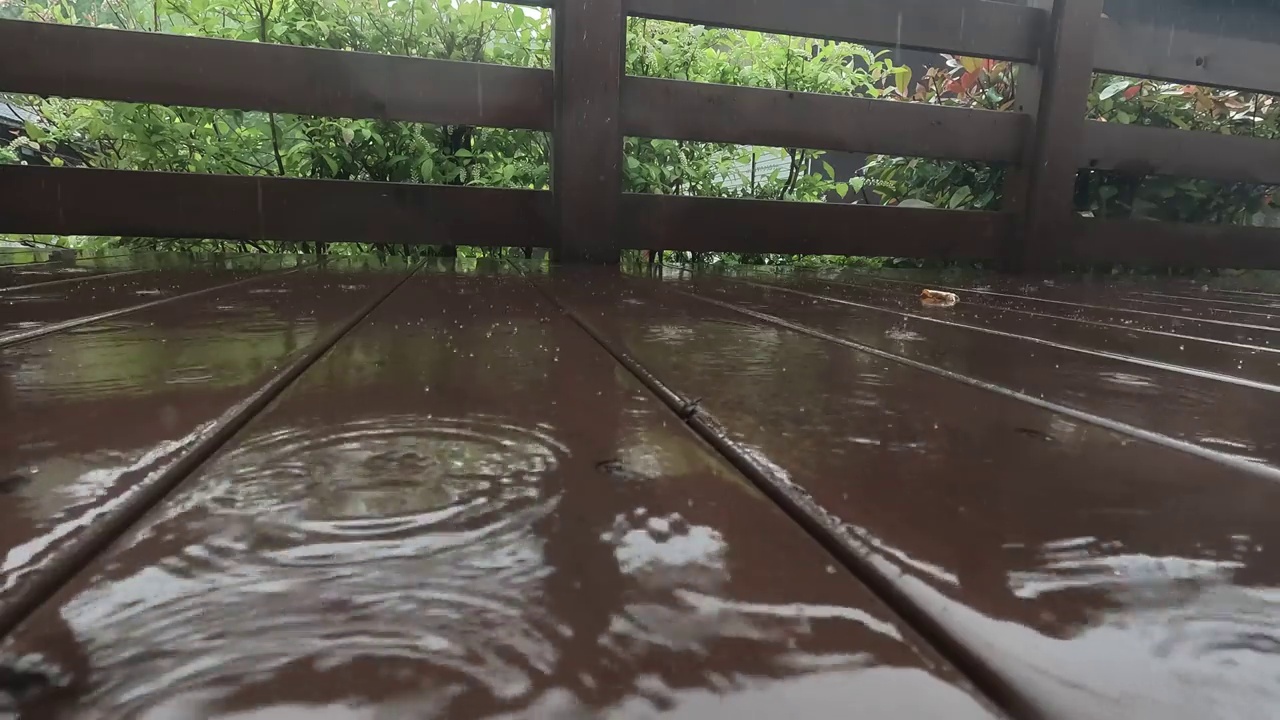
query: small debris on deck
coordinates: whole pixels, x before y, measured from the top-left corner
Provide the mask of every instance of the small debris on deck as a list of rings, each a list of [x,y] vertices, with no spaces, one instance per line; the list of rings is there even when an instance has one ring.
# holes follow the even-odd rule
[[[928,289],[922,289],[920,297],[922,303],[927,306],[940,307],[951,307],[955,305],[959,302],[959,296],[953,293]]]

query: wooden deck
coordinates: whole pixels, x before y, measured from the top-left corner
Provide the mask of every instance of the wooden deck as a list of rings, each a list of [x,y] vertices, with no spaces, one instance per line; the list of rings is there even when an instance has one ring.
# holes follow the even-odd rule
[[[5,265],[0,256],[0,635],[0,695],[22,719],[204,717],[549,717],[1262,718],[1280,702],[1280,522],[1280,402],[1280,287],[1262,279],[1128,281],[927,274],[552,268],[262,256],[215,258],[155,255]],[[921,306],[920,288],[953,289],[962,301],[951,309]]]

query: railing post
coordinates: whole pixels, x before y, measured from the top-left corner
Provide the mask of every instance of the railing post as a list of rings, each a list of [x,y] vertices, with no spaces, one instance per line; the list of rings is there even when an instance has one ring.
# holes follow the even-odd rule
[[[1019,104],[1034,117],[1034,125],[1021,166],[1011,172],[1005,187],[1006,208],[1017,216],[1005,259],[1011,268],[1017,270],[1045,270],[1051,268],[1069,240],[1075,179],[1077,174],[1077,150],[1082,138],[1092,77],[1095,41],[1102,14],[1103,0],[1054,0],[1036,69],[1038,77],[1020,79],[1017,89]],[[1048,5],[1044,0],[1033,0],[1033,4]]]
[[[622,145],[620,114],[620,85],[624,69],[625,37],[625,13],[622,0],[557,0],[553,8],[554,28],[553,61],[555,77],[555,101],[552,164],[552,189],[554,197],[555,258],[560,261],[614,263],[619,255]]]
[[[1016,162],[1007,167],[1003,184],[1001,210],[1013,216],[1014,220],[1002,247],[999,262],[1002,269],[1009,271],[1018,269],[1023,261],[1022,240],[1023,232],[1022,223],[1026,213],[1031,164],[1036,144],[1036,134],[1035,130],[1040,101],[1043,78],[1042,67],[1044,57],[1038,57],[1032,63],[1018,64],[1014,87],[1014,105],[1012,110],[1029,116],[1031,120],[1030,130],[1026,134]],[[1042,56],[1047,52],[1049,32],[1048,19],[1054,0],[1025,0],[1027,6],[1045,10],[1045,22],[1039,29],[1037,52]]]

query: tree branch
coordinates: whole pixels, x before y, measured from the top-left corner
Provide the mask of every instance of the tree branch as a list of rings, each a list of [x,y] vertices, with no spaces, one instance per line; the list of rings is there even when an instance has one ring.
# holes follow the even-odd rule
[[[272,149],[279,175],[283,177],[286,173],[280,149],[280,132],[274,112],[268,112],[269,126]],[[252,6],[259,16],[259,41],[267,44],[267,17],[273,7],[273,2],[266,3],[254,2]]]
[[[783,200],[790,191],[794,189],[794,184],[796,181],[798,172],[797,161],[797,148],[788,148],[786,151],[790,158],[788,177],[782,188],[781,192],[778,199]]]

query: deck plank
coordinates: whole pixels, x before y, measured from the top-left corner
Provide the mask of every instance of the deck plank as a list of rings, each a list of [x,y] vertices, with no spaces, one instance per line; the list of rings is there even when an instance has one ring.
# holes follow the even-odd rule
[[[1183,335],[1145,332],[1121,325],[1106,325],[1032,312],[1017,312],[976,303],[965,301],[952,308],[937,310],[922,305],[918,290],[926,286],[905,286],[891,285],[875,287],[830,281],[803,274],[768,274],[756,272],[727,272],[725,278],[793,290],[811,299],[826,298],[828,302],[839,303],[862,309],[875,309],[909,321],[923,321],[922,327],[929,328],[931,323],[940,323],[981,332],[1019,337],[1029,342],[1069,348],[1085,354],[1102,353],[1142,365],[1148,363],[1191,372],[1202,371],[1248,382],[1257,382],[1280,386],[1280,348],[1270,349],[1236,344],[1197,342]]]
[[[271,255],[249,255],[236,258],[212,260],[196,264],[187,259],[188,268],[180,269],[156,269],[99,279],[91,283],[62,283],[13,291],[0,296],[0,346],[109,316],[114,317],[164,301],[171,301],[191,293],[202,292],[225,285],[257,278],[266,273],[287,270],[311,262],[308,258]]]
[[[959,283],[929,274],[910,279],[869,276],[861,273],[820,273],[822,277],[862,286],[890,290],[908,288],[915,292],[926,285],[935,289],[948,290],[963,294],[966,303],[1011,312],[1126,328],[1139,332],[1160,333],[1213,342],[1226,342],[1274,350],[1280,349],[1280,329],[1239,320],[1187,317],[1162,311],[1158,308],[1123,308],[1107,304],[1114,288],[1108,284],[1092,292],[1084,289],[1076,301],[1046,296],[1038,292],[1040,284],[1023,281],[994,282],[989,278]]]
[[[1202,451],[1234,457],[1280,482],[1280,436],[1272,429],[1280,426],[1280,384],[1206,373],[1193,367],[1177,366],[1178,358],[1168,356],[1155,360],[1071,349],[1065,345],[1031,342],[1019,335],[984,333],[946,322],[951,309],[932,309],[928,319],[884,311],[867,304],[856,306],[794,294],[765,285],[751,285],[708,276],[688,276],[681,286],[702,296],[764,313],[981,383],[985,383],[1066,408],[1162,435]],[[1250,364],[1274,369],[1278,359],[1268,356]]]
[[[285,277],[264,276],[257,282],[163,304],[126,317],[86,325],[0,350],[0,475],[4,500],[0,505],[0,549],[5,557],[0,597],[0,626],[56,572],[59,563],[94,539],[108,516],[118,513],[220,426],[262,384],[365,301],[407,274],[402,265],[385,272],[310,269]]]
[[[9,292],[34,286],[99,279],[106,276],[138,271],[152,266],[156,258],[165,258],[167,254],[148,254],[78,257],[72,260],[57,260],[34,263],[21,263],[0,265],[0,298]]]
[[[1258,718],[1279,701],[1277,656],[1267,648],[1279,636],[1280,528],[1274,520],[1280,485],[1252,473],[1098,427],[1067,415],[753,318],[678,292],[669,280],[559,276],[540,281],[558,298],[686,399],[699,398],[699,415],[721,426],[731,442],[799,507],[808,509],[865,569],[961,643],[1046,718]],[[1054,369],[969,332],[956,351],[1000,365],[1028,364],[1043,378]],[[1204,424],[1215,431],[1231,412],[1247,417],[1255,406],[1223,408]],[[771,300],[775,314],[796,306],[797,299],[778,292]],[[868,318],[849,316],[851,333]]]
[[[67,262],[61,256],[68,251],[60,248],[42,247],[27,248],[21,247],[0,248],[0,266],[34,266],[47,263]],[[128,255],[129,252],[116,249],[106,249],[97,251],[85,251],[73,250],[79,259],[87,259],[92,258],[105,259]]]
[[[979,283],[979,288],[955,287],[954,291],[963,295],[965,310],[986,315],[1016,315],[1039,319],[1049,325],[1065,324],[1096,325],[1142,336],[1174,337],[1194,345],[1200,343],[1238,347],[1246,351],[1280,352],[1280,335],[1272,328],[1250,325],[1191,319],[1148,311],[1124,311],[1097,304],[1082,305],[1063,301],[1036,301],[1015,291],[1000,293],[992,291],[990,283]],[[816,276],[827,281],[881,292],[896,293],[915,298],[924,287],[945,288],[947,283],[891,281],[881,278],[869,278],[857,273],[830,275],[823,273]]]
[[[1209,320],[1226,323],[1254,324],[1280,329],[1280,311],[1274,308],[1245,307],[1215,303],[1209,298],[1189,296],[1170,297],[1166,294],[1151,295],[1144,292],[1143,286],[1130,283],[1099,287],[1080,286],[1073,283],[1029,284],[1019,288],[1020,294],[1031,299],[1077,304],[1083,307],[1101,306],[1116,310],[1128,310],[1152,312],[1178,318]]]
[[[342,717],[837,717],[994,717],[963,680],[817,544],[764,498],[521,277],[508,274],[419,274],[403,286],[185,483],[182,489],[19,629],[3,650],[13,656],[32,652],[83,682],[26,707],[49,718],[79,718],[87,713],[216,715],[314,713],[330,707]]]
[[[1276,476],[1274,328],[1236,320],[1269,314],[1280,297],[1264,284],[1017,279],[925,273],[625,277],[607,269],[560,269],[522,279],[499,265],[495,273],[416,276],[342,339],[156,509],[41,607],[0,648],[0,671],[19,658],[69,685],[23,701],[32,717],[73,720],[91,713],[213,715],[246,712],[439,712],[461,717],[672,712],[683,716],[989,716],[997,714],[927,642],[933,641],[1021,718],[1253,718],[1275,704],[1280,612]],[[159,305],[4,348],[0,357],[0,546],[6,549],[0,620],[113,517],[217,420],[344,319],[367,297],[392,288],[406,272],[342,274],[310,269],[219,290],[216,278],[247,278],[245,267],[177,273],[155,263],[142,273],[0,293],[0,327],[133,307],[139,289],[174,293]],[[724,433],[735,460],[836,551],[833,556],[767,500],[527,282],[545,290],[690,403],[690,424]],[[919,287],[957,287],[964,300],[946,311],[919,308]],[[1200,441],[1196,454],[1159,439]]]

